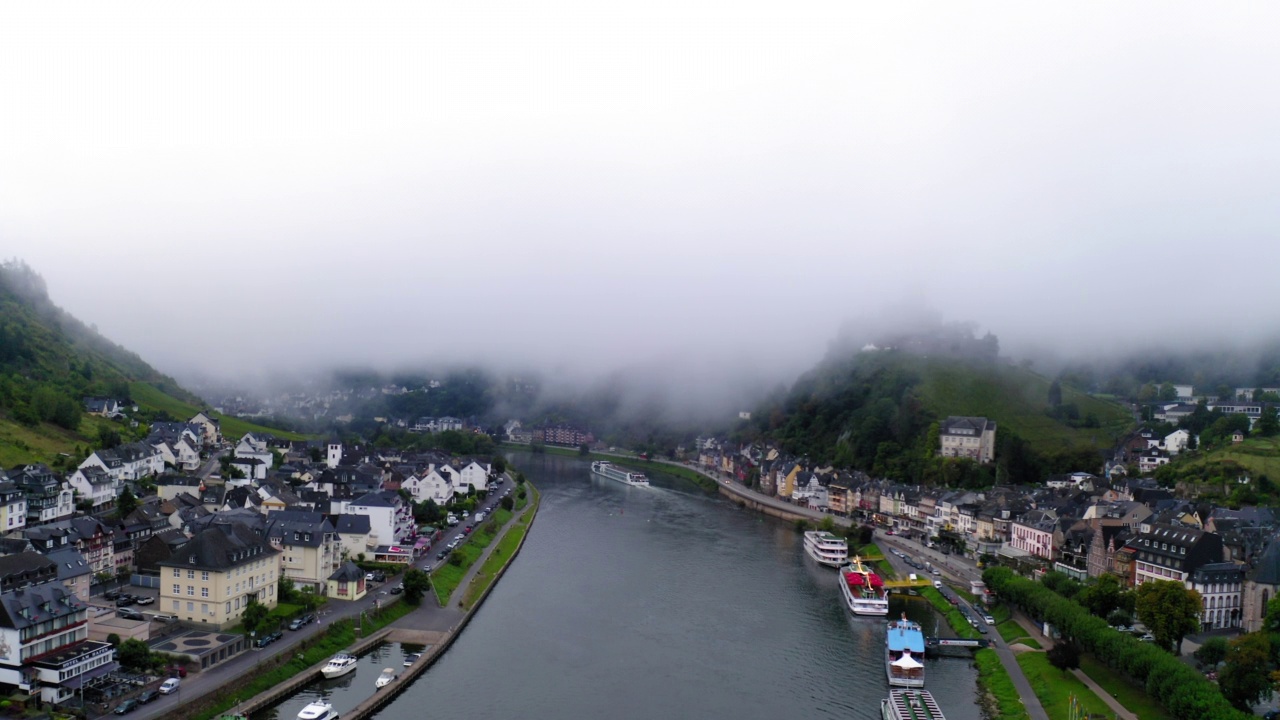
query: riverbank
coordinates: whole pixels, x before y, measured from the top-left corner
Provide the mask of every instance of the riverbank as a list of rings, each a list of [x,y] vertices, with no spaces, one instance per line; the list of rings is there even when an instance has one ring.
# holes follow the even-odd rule
[[[685,465],[671,461],[643,459],[633,455],[614,453],[591,452],[585,455],[576,449],[553,446],[540,446],[540,450],[534,451],[530,445],[505,442],[500,447],[535,454],[541,453],[578,458],[594,461],[599,460],[637,469],[660,472],[691,481],[706,490],[713,491],[718,488],[718,482],[713,478]]]

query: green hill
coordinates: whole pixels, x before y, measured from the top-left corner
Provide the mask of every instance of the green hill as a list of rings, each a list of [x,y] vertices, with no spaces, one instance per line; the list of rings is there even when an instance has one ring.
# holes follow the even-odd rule
[[[51,302],[43,279],[23,263],[13,261],[0,264],[0,468],[28,462],[45,462],[57,468],[71,468],[97,446],[141,438],[149,421],[163,417],[182,421],[192,416],[201,401],[171,378],[155,370],[135,354],[114,343]],[[141,411],[129,421],[113,421],[83,413],[82,399],[91,396],[136,400]],[[223,423],[227,433],[259,427],[229,419]]]
[[[827,360],[799,379],[787,395],[764,406],[743,434],[768,437],[789,450],[821,462],[865,470],[879,476],[915,482],[978,485],[999,481],[1030,482],[1042,480],[1045,473],[1099,469],[1103,455],[1132,425],[1131,414],[1120,405],[1062,386],[1059,404],[1050,405],[1050,379],[990,357],[934,354],[927,356],[897,350],[847,353]],[[936,458],[937,422],[950,415],[984,416],[999,423],[995,467],[981,468],[965,462]]]

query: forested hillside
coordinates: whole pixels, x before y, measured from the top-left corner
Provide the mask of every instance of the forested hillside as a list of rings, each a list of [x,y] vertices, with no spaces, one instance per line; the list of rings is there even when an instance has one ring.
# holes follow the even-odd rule
[[[947,347],[921,341],[913,345],[931,349],[927,355],[900,348],[835,352],[780,397],[773,398],[737,431],[741,439],[772,439],[788,450],[819,462],[866,470],[874,475],[915,482],[975,487],[996,482],[1026,482],[1042,480],[1045,474],[1079,470],[1098,471],[1105,454],[1132,425],[1130,413],[1120,405],[1093,397],[997,358],[992,337],[956,340],[950,327]],[[995,466],[986,468],[970,462],[938,459],[938,421],[950,415],[984,416],[999,423]]]

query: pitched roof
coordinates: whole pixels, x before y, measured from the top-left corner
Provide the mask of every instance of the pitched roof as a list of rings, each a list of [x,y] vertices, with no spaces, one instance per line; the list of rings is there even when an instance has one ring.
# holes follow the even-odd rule
[[[237,567],[278,554],[265,540],[246,526],[238,523],[213,523],[193,536],[189,542],[175,551],[171,558],[159,562],[159,566],[204,570],[221,571]]]

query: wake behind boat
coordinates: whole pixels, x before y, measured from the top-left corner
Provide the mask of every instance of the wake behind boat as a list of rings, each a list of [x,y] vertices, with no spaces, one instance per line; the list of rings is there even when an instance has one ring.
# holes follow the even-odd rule
[[[882,701],[882,720],[945,720],[931,693],[925,690],[890,690],[889,697]]]
[[[843,580],[841,584],[842,594],[849,609],[857,615],[876,616],[886,616],[889,608],[888,594],[882,579],[865,564],[859,556],[855,556],[852,562],[839,570]]]
[[[822,531],[805,531],[804,536],[804,549],[808,555],[820,564],[830,567],[839,567],[848,562],[848,548],[847,541],[828,532]]]
[[[593,474],[631,486],[649,487],[649,481],[643,473],[625,470],[606,461],[594,461],[591,465],[591,470]]]
[[[890,621],[886,639],[886,671],[890,686],[920,688],[924,686],[924,665],[916,658],[922,658],[925,650],[923,633],[919,624],[908,620],[904,612],[901,620]]]

